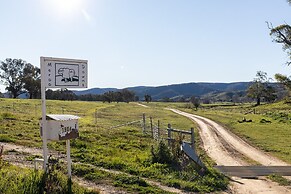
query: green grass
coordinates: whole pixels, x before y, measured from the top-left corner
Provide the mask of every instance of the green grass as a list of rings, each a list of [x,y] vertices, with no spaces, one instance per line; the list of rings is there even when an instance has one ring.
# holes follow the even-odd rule
[[[0,193],[11,194],[20,194],[27,193],[31,194],[50,193],[60,193],[67,194],[65,193],[78,194],[96,194],[100,191],[92,191],[84,188],[75,183],[71,183],[66,176],[60,172],[55,173],[53,177],[44,183],[44,179],[46,176],[42,171],[38,171],[19,167],[11,165],[5,162],[0,159]]]
[[[204,105],[196,111],[187,107],[185,103],[181,103],[173,104],[172,106],[181,110],[210,118],[226,127],[244,139],[251,144],[291,164],[291,144],[289,144],[291,133],[291,105],[283,102],[262,105],[256,107],[251,104],[244,104],[230,105],[220,104]],[[252,122],[242,122],[244,123],[237,122],[243,120],[244,117],[247,120],[252,120]]]
[[[81,164],[76,164],[74,165],[73,166],[73,174],[79,176],[83,177],[87,180],[91,181],[97,184],[109,184],[114,186],[118,188],[125,189],[130,192],[139,193],[168,193],[156,187],[154,187],[145,182],[145,180],[144,180],[138,176],[132,175],[128,175],[124,173],[117,173],[119,174],[110,173],[92,166]]]
[[[80,138],[71,141],[71,156],[74,163],[81,162],[81,163],[103,168],[117,170],[133,176],[133,178],[119,178],[110,174],[106,174],[106,178],[97,171],[93,173],[82,174],[83,178],[96,181],[107,180],[109,184],[126,189],[131,192],[149,192],[164,193],[158,188],[146,185],[137,181],[137,177],[149,178],[170,186],[174,186],[183,190],[199,192],[211,192],[225,189],[228,182],[225,178],[215,171],[210,171],[206,177],[200,177],[191,166],[181,173],[167,165],[151,162],[151,146],[158,143],[151,138],[151,134],[149,130],[149,117],[152,117],[155,126],[159,120],[164,137],[166,137],[166,130],[168,123],[171,123],[172,127],[177,129],[190,130],[191,127],[195,127],[194,123],[188,119],[164,109],[165,104],[155,103],[149,103],[150,108],[146,108],[133,103],[111,103],[68,101],[48,101],[47,103],[47,113],[54,114],[72,114],[80,116],[79,124]],[[41,148],[42,142],[39,133],[39,120],[41,116],[41,100],[0,99],[0,123],[0,140],[27,146],[37,147]],[[111,127],[133,121],[142,120],[142,113],[145,113],[147,118],[147,134],[142,133],[141,123],[115,128]],[[47,145],[52,149],[65,153],[65,142],[51,142]],[[166,104],[172,106],[176,104]]]
[[[273,174],[272,174],[268,176],[269,179],[273,181],[278,183],[279,185],[284,186],[291,186],[291,181],[281,176]]]

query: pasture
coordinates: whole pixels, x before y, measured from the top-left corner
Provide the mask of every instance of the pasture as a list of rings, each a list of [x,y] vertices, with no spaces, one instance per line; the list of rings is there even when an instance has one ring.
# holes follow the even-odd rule
[[[168,124],[171,123],[172,127],[189,131],[191,127],[195,127],[194,123],[187,119],[163,108],[166,104],[152,103],[149,108],[141,106],[135,103],[111,103],[91,102],[69,101],[47,101],[47,114],[73,114],[81,117],[79,124],[80,138],[71,141],[71,156],[73,160],[73,174],[96,183],[97,184],[108,184],[125,190],[130,192],[149,193],[167,193],[156,186],[147,185],[142,178],[146,178],[183,190],[201,192],[212,192],[226,189],[228,181],[220,174],[215,171],[210,167],[209,172],[204,177],[200,177],[196,172],[194,163],[190,163],[184,166],[183,169],[178,169],[168,164],[153,162],[153,152],[158,149],[159,143],[152,138],[150,132],[143,134],[141,125],[138,121],[135,125],[122,125],[129,122],[141,120],[144,112],[148,118],[152,116],[154,125],[159,120],[161,129],[166,129]],[[41,100],[5,99],[0,99],[0,142],[7,142],[27,146],[41,148],[42,142],[39,133],[39,120],[41,116]],[[57,151],[62,154],[65,153],[65,142],[49,142],[49,149]],[[148,127],[149,123],[147,118],[146,123]]]

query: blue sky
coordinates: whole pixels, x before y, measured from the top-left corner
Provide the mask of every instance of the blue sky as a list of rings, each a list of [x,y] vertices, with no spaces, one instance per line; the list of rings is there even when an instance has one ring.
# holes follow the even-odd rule
[[[135,86],[153,86],[192,82],[227,82],[252,81],[257,71],[266,71],[271,78],[276,73],[290,75],[291,67],[284,64],[288,58],[286,53],[282,51],[281,45],[274,43],[269,35],[269,31],[265,21],[269,21],[275,26],[285,22],[290,24],[291,6],[284,0],[249,0],[239,1],[223,0],[219,1],[185,0],[55,0],[1,0],[0,25],[1,30],[0,43],[0,61],[9,58],[20,58],[39,67],[39,56],[84,59],[89,60],[89,88],[96,87],[114,87],[121,88]],[[0,91],[5,91],[2,85]]]

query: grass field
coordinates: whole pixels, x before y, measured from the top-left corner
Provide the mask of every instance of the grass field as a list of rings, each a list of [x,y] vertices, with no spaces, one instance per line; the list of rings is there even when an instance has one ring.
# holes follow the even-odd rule
[[[123,188],[130,192],[149,193],[166,193],[160,189],[146,184],[140,177],[149,178],[160,182],[166,185],[189,191],[209,192],[226,189],[227,180],[215,171],[210,169],[209,173],[205,177],[200,177],[194,169],[194,165],[190,164],[182,170],[173,168],[170,164],[152,163],[152,145],[155,149],[159,143],[152,138],[147,126],[148,134],[142,133],[141,122],[134,125],[115,127],[129,122],[142,120],[142,115],[144,112],[147,118],[146,122],[149,127],[149,117],[153,117],[153,122],[156,126],[158,119],[160,122],[160,128],[165,130],[169,122],[175,128],[187,130],[195,126],[192,121],[171,112],[163,108],[164,104],[153,103],[150,108],[140,106],[135,103],[110,103],[67,101],[47,101],[47,114],[73,114],[81,117],[79,124],[80,138],[71,141],[71,155],[73,159],[73,173],[86,179],[99,183],[104,183]],[[39,120],[41,116],[41,105],[39,100],[0,99],[0,142],[9,142],[22,145],[36,147],[41,147],[42,143],[39,133]],[[48,148],[65,153],[65,142],[50,142]],[[116,175],[117,174],[106,173],[98,168],[112,169],[123,173]]]
[[[291,145],[290,141],[291,133],[291,104],[283,101],[272,104],[266,104],[259,106],[254,106],[251,104],[239,104],[235,105],[231,104],[220,104],[204,105],[197,110],[189,109],[185,103],[175,103],[170,106],[172,106],[188,112],[207,117],[223,125],[253,145],[291,164]],[[252,120],[252,122],[242,122],[244,118],[247,120]]]

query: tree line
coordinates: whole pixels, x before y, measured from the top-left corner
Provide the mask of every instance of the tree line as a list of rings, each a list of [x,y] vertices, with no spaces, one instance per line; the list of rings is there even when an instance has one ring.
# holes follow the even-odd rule
[[[30,98],[40,98],[41,84],[40,69],[32,64],[28,63],[21,59],[14,59],[8,58],[4,61],[1,61],[0,68],[0,78],[3,84],[6,85],[6,89],[10,94],[12,98],[16,98],[23,93],[27,93]],[[48,89],[46,92],[46,98],[54,100],[71,100],[94,101],[99,101],[111,103],[112,102],[125,102],[138,101],[140,100],[138,96],[136,96],[134,92],[127,89],[124,89],[116,91],[110,91],[103,94],[93,94],[77,95],[73,92],[69,90],[65,89],[61,90],[54,90]],[[247,92],[248,97],[252,98],[256,100],[256,105],[260,105],[260,102],[263,100],[267,102],[273,102],[277,98],[275,89],[270,85],[266,72],[258,71],[256,77],[253,82],[248,89]],[[201,99],[198,97],[193,96],[188,99],[180,99],[181,103],[187,101],[193,104],[196,109],[199,106]],[[280,75],[281,81],[285,86],[291,86],[291,81],[286,80],[287,78]],[[151,102],[153,98],[149,95],[145,93],[143,101],[147,102]],[[168,102],[173,101],[169,98],[165,98],[161,101]]]
[[[134,101],[138,101],[139,99],[135,94],[134,92],[126,89],[124,89],[117,91],[110,91],[103,94],[92,94],[76,95],[74,92],[67,89],[61,90],[56,90],[54,91],[50,89],[49,88],[46,92],[46,97],[47,99],[58,100],[72,100],[91,101],[99,101],[111,103],[112,102],[126,102],[126,103]]]
[[[41,73],[39,68],[21,59],[14,59],[8,58],[0,62],[0,78],[1,82],[5,85],[10,97],[15,98],[24,93],[27,93],[30,99],[35,98],[41,98]],[[74,92],[66,89],[62,90],[54,90],[48,89],[46,92],[46,99],[63,100],[77,100],[92,101],[115,102],[124,102],[137,101],[139,100],[137,96],[135,96],[134,92],[126,89],[114,92],[112,91],[107,92],[101,95],[97,95],[91,94],[77,96]]]

